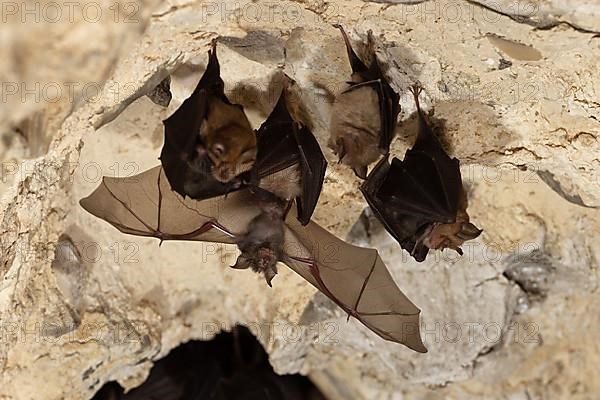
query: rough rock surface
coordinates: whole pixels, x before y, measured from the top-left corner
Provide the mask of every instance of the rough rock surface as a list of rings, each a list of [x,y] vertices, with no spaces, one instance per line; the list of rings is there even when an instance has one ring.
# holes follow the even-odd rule
[[[85,94],[53,102],[23,102],[4,98],[0,115],[2,170],[0,296],[0,399],[87,399],[106,381],[117,380],[128,389],[142,383],[153,362],[178,344],[192,338],[207,338],[238,323],[249,326],[265,346],[276,371],[308,374],[331,398],[593,399],[600,390],[595,374],[600,357],[599,331],[600,195],[600,47],[598,9],[592,1],[557,2],[543,2],[538,11],[560,22],[542,26],[467,2],[433,1],[409,5],[336,0],[273,3],[260,1],[139,3],[138,23],[108,21],[54,24],[42,41],[24,40],[17,20],[3,27],[1,52],[0,73],[4,82],[97,82],[102,91],[84,104]],[[469,189],[470,216],[485,232],[465,249],[465,256],[437,252],[424,263],[414,263],[368,214],[359,218],[366,204],[357,190],[358,181],[326,151],[331,162],[315,220],[342,237],[378,248],[403,291],[422,309],[423,335],[430,352],[422,355],[383,341],[352,319],[348,324],[343,313],[296,275],[282,266],[271,290],[257,274],[227,268],[236,257],[235,248],[210,244],[167,243],[127,236],[87,214],[76,203],[98,185],[102,175],[129,176],[156,165],[162,138],[162,121],[190,94],[206,63],[207,43],[220,34],[219,55],[228,96],[245,106],[255,127],[267,116],[280,91],[273,79],[281,68],[297,81],[304,115],[325,149],[331,96],[343,87],[350,71],[342,41],[332,23],[343,23],[356,41],[371,28],[380,42],[379,55],[395,88],[403,95],[401,120],[392,151],[400,157],[415,137],[414,106],[406,88],[417,80],[425,87],[425,106],[435,106],[435,118],[448,129],[443,141],[452,155],[462,159],[463,177]],[[542,56],[538,61],[523,61],[515,49],[496,47],[490,33],[535,48]],[[166,109],[146,96],[170,73],[173,99]],[[107,14],[114,3],[102,4]]]

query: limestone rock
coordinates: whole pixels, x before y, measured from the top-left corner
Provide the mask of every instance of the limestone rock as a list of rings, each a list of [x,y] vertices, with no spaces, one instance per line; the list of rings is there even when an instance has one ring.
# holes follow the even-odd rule
[[[52,25],[39,43],[18,34],[26,28],[15,20],[3,27],[0,67],[3,82],[99,82],[99,93],[86,103],[82,94],[59,103],[7,101],[0,111],[3,161],[17,163],[16,169],[3,168],[0,283],[0,399],[88,399],[104,382],[115,379],[128,389],[142,383],[153,362],[187,339],[206,339],[239,323],[249,327],[265,347],[277,373],[301,372],[312,378],[331,398],[441,398],[588,399],[600,392],[595,370],[600,357],[598,334],[600,238],[600,107],[598,103],[600,40],[588,31],[598,30],[595,6],[586,0],[561,3],[544,2],[539,10],[567,23],[541,30],[468,2],[470,13],[448,14],[461,4],[445,0],[416,4],[393,5],[354,0],[251,2],[195,2],[139,3],[140,20],[134,24],[81,21]],[[219,54],[227,95],[245,107],[254,126],[258,126],[274,105],[279,91],[274,79],[281,68],[297,82],[302,112],[331,161],[315,220],[341,237],[378,248],[400,287],[422,309],[424,337],[429,353],[422,355],[383,341],[352,319],[284,266],[269,289],[259,275],[230,269],[237,255],[235,247],[200,243],[166,242],[159,248],[155,239],[126,236],[81,210],[77,201],[98,186],[102,175],[129,176],[156,165],[162,142],[162,122],[192,91],[206,64],[208,42],[220,35]],[[371,28],[379,42],[378,54],[394,87],[403,95],[401,119],[391,151],[401,158],[415,136],[414,104],[406,88],[417,80],[425,87],[424,106],[435,109],[434,118],[448,129],[442,143],[462,162],[462,173],[469,192],[469,215],[484,234],[466,246],[463,258],[450,252],[432,253],[426,262],[417,264],[371,218],[359,217],[365,206],[353,173],[336,161],[326,146],[331,99],[345,84],[350,72],[342,39],[332,23],[343,23],[353,40],[364,39]],[[526,62],[487,39],[488,32],[536,49],[543,58]],[[152,102],[147,96],[170,74],[172,99],[167,107]],[[547,275],[521,276],[533,253],[551,261]],[[543,284],[543,296],[533,296],[525,289],[536,279]]]

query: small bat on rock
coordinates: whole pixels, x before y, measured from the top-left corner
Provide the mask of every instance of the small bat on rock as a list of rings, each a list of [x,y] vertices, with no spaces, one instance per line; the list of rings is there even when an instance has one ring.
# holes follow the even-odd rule
[[[371,61],[368,67],[356,54],[353,49],[346,33],[341,26],[336,25],[341,31],[346,47],[352,70],[352,75],[349,87],[337,96],[334,102],[330,124],[330,138],[328,144],[338,157],[340,162],[350,166],[358,177],[366,179],[368,165],[389,152],[390,144],[393,138],[397,117],[400,111],[399,96],[392,88],[386,79],[376,57],[374,40],[371,31],[368,32],[367,52]]]
[[[281,245],[280,251],[270,251],[271,244],[265,246],[270,260],[281,261],[326,295],[351,316],[356,318],[382,338],[403,344],[418,352],[426,352],[419,333],[419,319],[420,311],[399,289],[376,250],[353,246],[339,239],[312,221],[302,226],[293,207],[279,215],[281,208],[270,210],[257,206],[256,195],[249,189],[240,190],[230,194],[201,201],[182,197],[171,189],[163,169],[159,166],[128,178],[105,178],[93,193],[80,201],[81,206],[95,216],[105,220],[124,233],[141,236],[155,237],[161,240],[182,240],[240,244],[251,231],[261,229],[260,225],[269,223],[269,218],[282,220],[283,235],[274,234],[284,239],[277,246]],[[257,220],[266,212],[272,212],[265,221]],[[263,270],[267,281],[271,279],[269,270]],[[267,205],[271,199],[265,198]]]
[[[413,92],[417,108],[418,132],[414,146],[406,152],[404,161],[394,158],[390,164],[386,156],[378,163],[360,188],[371,208],[390,234],[419,262],[425,259],[429,249],[452,248],[462,255],[461,245],[466,241],[476,238],[482,231],[470,222],[467,212],[467,197],[462,181],[458,159],[449,157],[433,133],[420,107],[418,98],[421,88],[414,87]]]

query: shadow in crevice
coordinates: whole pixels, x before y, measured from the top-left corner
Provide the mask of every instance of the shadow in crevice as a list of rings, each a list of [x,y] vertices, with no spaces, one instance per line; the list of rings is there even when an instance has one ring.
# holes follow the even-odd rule
[[[168,400],[256,400],[260,399],[281,400],[325,400],[323,396],[307,377],[299,375],[276,375],[269,363],[267,353],[248,329],[237,325],[232,331],[219,333],[212,341],[191,341],[180,346],[171,351],[168,356],[156,362],[147,379],[142,385],[126,393],[117,382],[109,382],[98,391],[92,400],[149,400],[153,399]]]

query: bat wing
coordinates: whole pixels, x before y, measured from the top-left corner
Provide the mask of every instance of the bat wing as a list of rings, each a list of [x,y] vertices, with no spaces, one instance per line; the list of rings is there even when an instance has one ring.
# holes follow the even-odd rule
[[[169,118],[163,121],[164,127],[164,142],[160,157],[161,163],[171,187],[179,194],[200,200],[225,194],[236,189],[240,186],[232,183],[222,183],[215,179],[210,172],[211,168],[211,162],[207,154],[200,156],[195,169],[191,168],[187,161],[190,154],[195,154],[197,145],[200,144],[199,131],[207,115],[209,98],[214,95],[227,104],[231,104],[224,93],[224,83],[220,76],[220,67],[216,51],[216,44],[214,40],[209,55],[207,67],[194,91]]]
[[[395,157],[390,165],[385,157],[373,170],[366,182],[361,186],[361,190],[370,206],[391,235],[418,261],[424,261],[429,249],[419,240],[427,233],[427,229],[434,223],[453,223],[456,219],[462,182],[458,160],[447,155],[426,125],[426,130],[420,129],[415,146],[407,151],[403,162]]]
[[[245,192],[237,192],[225,198],[221,197],[200,201],[182,197],[171,189],[163,169],[158,166],[139,174],[125,178],[114,178],[104,177],[102,183],[87,197],[80,201],[81,206],[87,211],[99,218],[104,219],[123,233],[141,236],[155,237],[161,240],[184,240],[226,243],[235,243],[235,237],[241,227],[242,231],[247,224],[259,211],[248,198],[249,194]]]
[[[384,226],[389,233],[400,243],[402,247],[411,253],[416,259],[420,261],[424,260],[428,252],[428,248],[424,246],[417,249],[411,239],[419,232],[420,228],[427,225],[428,220],[421,216],[408,213],[402,208],[398,209],[397,205],[390,203],[388,198],[381,196],[380,189],[389,176],[390,166],[387,157],[384,157],[371,172],[366,180],[360,188],[370,207],[378,219]]]
[[[327,166],[326,161],[319,144],[314,136],[306,126],[300,126],[296,133],[296,138],[300,155],[300,159],[302,186],[301,196],[297,199],[298,217],[302,224],[305,225],[309,222],[315,209],[321,192]]]
[[[361,59],[357,55],[352,46],[348,36],[342,26],[338,24],[334,24],[334,27],[338,28],[342,35],[346,48],[351,68],[353,72],[362,75],[368,73],[369,69]]]
[[[299,165],[301,182],[300,196],[296,199],[298,210],[298,216],[302,224],[307,224],[313,213],[320,195],[327,165],[326,161],[319,144],[310,130],[304,125],[294,120],[288,111],[284,88],[275,107],[266,121],[262,124],[257,133],[257,142],[258,152],[255,167],[256,173],[261,178],[281,171],[295,164]]]
[[[295,212],[291,211],[286,218],[285,248],[286,256],[285,263],[338,304],[342,308],[383,338],[404,344],[417,351],[426,352],[419,333],[419,309],[407,299],[396,285],[376,250],[360,248],[347,244],[312,222],[303,227]],[[235,243],[236,236],[245,231],[253,218],[260,213],[247,190],[238,191],[227,196],[198,201],[184,198],[171,189],[162,168],[158,166],[134,176],[126,178],[104,178],[101,184],[87,197],[80,201],[81,206],[92,214],[110,223],[123,233],[141,236],[157,237],[161,240],[186,240],[225,243]]]
[[[265,177],[283,170],[295,164],[299,163],[299,153],[297,144],[293,132],[295,128],[295,122],[288,111],[283,90],[274,108],[268,117],[259,128],[257,132],[257,156],[254,169],[259,178]]]
[[[289,230],[286,234],[285,248],[288,259],[284,262],[301,276],[326,295],[351,316],[356,318],[374,332],[384,339],[400,343],[418,352],[427,352],[421,339],[419,321],[420,310],[406,297],[395,283],[386,266],[376,250],[353,246],[339,239],[312,221],[303,227],[290,213],[285,221]]]
[[[374,78],[380,82],[380,88],[378,91],[381,113],[381,117],[382,125],[379,148],[385,154],[389,153],[389,148],[394,136],[397,119],[400,109],[399,100],[400,102],[400,97],[398,93],[394,91],[390,84],[389,84],[382,71],[375,55],[374,55],[369,74]]]

